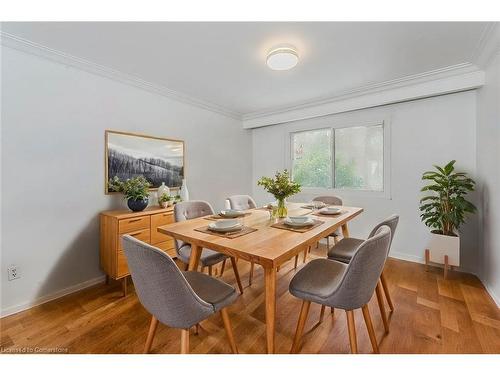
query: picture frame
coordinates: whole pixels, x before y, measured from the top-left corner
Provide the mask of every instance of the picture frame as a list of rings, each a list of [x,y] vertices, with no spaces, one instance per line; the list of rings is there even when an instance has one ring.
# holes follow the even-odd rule
[[[150,190],[157,190],[163,181],[172,190],[180,189],[185,175],[185,144],[183,140],[112,130],[105,130],[105,194],[115,194],[109,188],[109,180],[116,176],[122,180],[142,175],[152,183]]]

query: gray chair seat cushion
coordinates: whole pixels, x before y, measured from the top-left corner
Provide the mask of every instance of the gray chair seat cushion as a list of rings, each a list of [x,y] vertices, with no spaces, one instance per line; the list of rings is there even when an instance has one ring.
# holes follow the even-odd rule
[[[353,238],[348,237],[341,240],[334,246],[328,251],[328,258],[332,260],[336,260],[345,263],[349,263],[352,257],[358,248],[358,247],[365,241],[361,239]]]
[[[202,253],[200,258],[200,262],[202,266],[208,266],[213,265],[219,263],[229,257],[226,255],[209,249],[203,248]],[[178,258],[184,263],[188,265],[191,253],[191,246],[186,244],[179,249],[177,253]]]
[[[193,271],[187,271],[182,273],[196,294],[204,301],[214,306],[214,311],[218,311],[234,302],[238,295],[236,289],[224,282],[209,276],[205,274]]]
[[[296,297],[301,299],[323,304],[327,298],[331,296],[338,288],[348,267],[346,264],[328,259],[315,259],[309,263],[294,276],[290,283],[289,288],[290,293]]]

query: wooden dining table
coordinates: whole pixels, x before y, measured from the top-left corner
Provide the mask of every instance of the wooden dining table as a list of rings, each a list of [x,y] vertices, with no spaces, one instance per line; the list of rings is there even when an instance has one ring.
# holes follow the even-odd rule
[[[313,209],[305,208],[306,203],[287,203],[288,216],[303,216],[307,215],[323,223],[303,233],[273,227],[271,226],[284,220],[271,218],[269,210],[262,208],[257,208],[246,211],[247,216],[237,219],[245,226],[257,230],[235,238],[225,238],[215,234],[201,232],[196,230],[207,226],[211,222],[206,217],[202,217],[158,227],[158,231],[179,240],[189,243],[192,248],[188,270],[198,270],[199,259],[203,248],[211,249],[236,258],[241,259],[261,265],[264,270],[267,353],[275,353],[276,298],[276,285],[277,271],[281,265],[307,249],[323,238],[340,228],[344,237],[349,237],[348,223],[363,211],[363,208],[340,206],[342,212],[337,215],[314,215],[317,211]]]

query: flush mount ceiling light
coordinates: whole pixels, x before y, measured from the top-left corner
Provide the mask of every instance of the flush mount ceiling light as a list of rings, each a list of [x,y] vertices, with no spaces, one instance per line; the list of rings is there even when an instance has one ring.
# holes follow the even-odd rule
[[[266,62],[268,67],[273,70],[288,70],[296,66],[298,62],[299,58],[297,51],[292,47],[275,47],[268,53]]]

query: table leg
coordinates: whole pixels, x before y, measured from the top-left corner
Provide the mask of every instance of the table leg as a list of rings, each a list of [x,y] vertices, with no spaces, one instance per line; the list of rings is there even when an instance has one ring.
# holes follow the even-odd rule
[[[266,311],[266,327],[267,349],[267,354],[274,354],[275,350],[275,331],[276,309],[276,268],[265,268],[265,289]]]
[[[349,231],[347,223],[346,223],[341,226],[342,230],[342,233],[344,238],[348,238],[349,236]]]
[[[198,268],[199,261],[201,256],[202,248],[202,247],[196,245],[192,245],[189,263],[189,268],[187,268],[191,271],[196,271]]]

